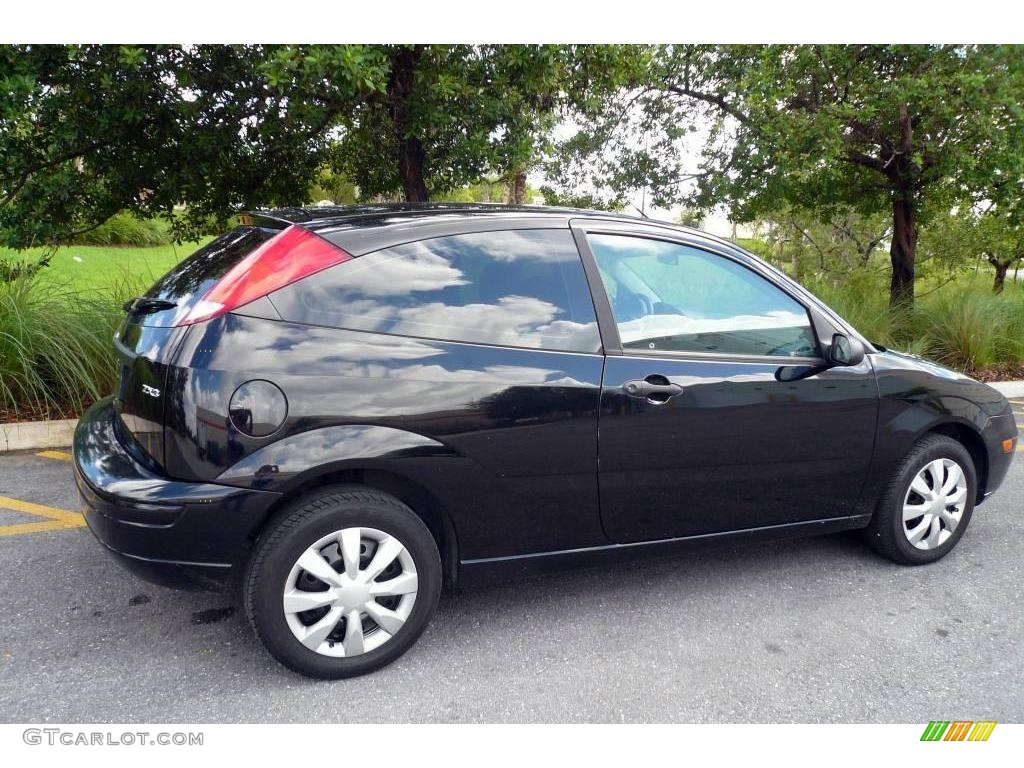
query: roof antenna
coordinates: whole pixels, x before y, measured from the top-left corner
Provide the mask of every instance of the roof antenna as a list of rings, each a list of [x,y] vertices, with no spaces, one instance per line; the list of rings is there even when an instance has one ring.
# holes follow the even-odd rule
[[[630,205],[639,213],[641,217],[645,219],[651,218],[646,214],[644,210],[631,201],[630,200]]]

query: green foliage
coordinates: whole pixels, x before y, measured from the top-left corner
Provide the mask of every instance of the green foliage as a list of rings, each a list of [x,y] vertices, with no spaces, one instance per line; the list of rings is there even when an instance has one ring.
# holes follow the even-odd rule
[[[6,282],[0,281],[0,410],[13,409],[25,418],[45,416],[56,417],[79,412],[94,400],[114,390],[118,370],[112,335],[124,317],[122,303],[142,293],[160,276],[200,243],[195,243],[183,248],[172,245],[142,248],[73,246],[48,253],[55,268]],[[26,252],[27,259],[44,254],[42,248]]]
[[[913,349],[908,349],[906,337],[901,338],[895,333],[893,311],[889,305],[884,283],[877,274],[859,273],[851,279],[841,282],[830,281],[822,276],[814,276],[804,281],[804,285],[871,341],[917,353],[921,351],[920,344],[915,344]]]
[[[331,167],[352,179],[365,197],[391,196],[400,191],[407,200],[418,201],[459,189],[488,175],[513,174],[531,167],[545,148],[572,55],[571,47],[548,45],[385,45],[373,47],[388,69],[387,85],[361,102],[352,112],[338,116],[342,134],[331,155]]]
[[[51,268],[38,271],[37,282],[66,289],[71,292],[83,291],[103,296],[119,290],[135,290],[135,296],[147,289],[174,265],[205,242],[205,238],[200,242],[177,245],[173,244],[151,247],[115,246],[68,246],[55,249],[36,248],[18,252],[0,250],[0,265],[6,261],[24,264],[35,267],[39,259],[48,259]]]
[[[772,243],[760,238],[737,238],[735,242],[739,246],[744,249],[753,253],[766,261],[770,262],[780,267],[782,266],[773,247]]]
[[[978,370],[1005,362],[1019,362],[1024,360],[1024,303],[1021,296],[998,296],[980,285],[967,286],[958,285],[954,288],[940,291],[930,300],[915,307],[915,334],[921,341],[926,355],[948,366],[965,370]]]
[[[560,191],[551,186],[545,185],[540,190],[545,205],[551,206],[584,209],[589,210],[624,211],[626,204],[624,200],[616,198],[607,198],[587,192],[574,193]]]
[[[325,167],[320,169],[314,182],[311,186],[307,195],[307,202],[316,203],[322,200],[329,200],[336,205],[350,205],[359,202],[359,191],[355,184],[342,174],[336,173]]]
[[[1024,221],[1020,220],[1024,212],[1024,197],[1018,197],[1011,202],[1000,204],[989,202],[983,205],[972,205],[969,201],[950,213],[935,217],[923,231],[920,246],[924,255],[950,267],[982,262],[994,268],[996,273],[993,288],[997,292],[1002,290],[1007,271],[1024,263]]]
[[[766,228],[765,241],[771,246],[769,259],[778,264],[787,264],[798,279],[812,273],[845,274],[860,269],[871,267],[873,258],[891,234],[891,226],[883,214],[864,215],[848,209],[834,211],[830,217],[824,220],[807,211],[790,207],[767,216],[762,222]]]
[[[549,147],[549,133],[565,100],[586,103],[579,88],[608,78],[600,65],[610,60],[602,46],[510,45],[211,45],[186,46],[23,45],[0,47],[0,245],[18,248],[71,242],[121,211],[173,222],[172,237],[187,240],[222,224],[239,208],[303,204],[311,196],[347,204],[357,197],[422,200],[466,187],[487,176],[521,179]],[[185,216],[172,216],[179,204],[188,206]]]
[[[1024,289],[1017,286],[1010,287],[1002,294],[994,295],[984,282],[966,277],[921,292],[912,310],[889,307],[884,279],[876,272],[858,271],[839,282],[813,278],[807,281],[807,287],[870,340],[892,348],[923,356],[950,367],[971,372],[1002,364],[1024,364]]]
[[[170,226],[165,220],[153,219],[141,219],[128,212],[119,212],[97,227],[74,237],[73,244],[102,246],[113,245],[144,247],[170,244],[172,240]]]
[[[0,283],[12,281],[37,274],[50,263],[53,254],[48,250],[44,251],[38,259],[24,258],[14,255],[5,258],[0,249]]]
[[[619,196],[643,188],[650,189],[655,205],[666,206],[681,202],[705,209],[724,203],[737,221],[747,221],[788,207],[811,212],[823,222],[848,209],[869,217],[888,210],[892,216],[893,301],[913,293],[917,226],[965,195],[973,199],[996,198],[1000,186],[1024,178],[1024,114],[1019,105],[1024,87],[1024,50],[1017,46],[932,45],[671,45],[645,48],[646,64],[617,96],[580,108],[581,132],[563,144],[553,169],[563,185],[573,188],[589,163],[591,181]],[[681,150],[698,126],[709,126],[696,167],[684,167],[689,155]]]
[[[178,203],[188,204],[186,216],[175,220],[175,236],[186,237],[205,230],[211,218],[221,224],[238,207],[301,203],[330,144],[329,131],[370,94],[385,88],[388,64],[381,52],[367,46],[189,46],[20,45],[0,47],[0,231],[7,246],[16,247],[67,242],[124,209],[141,217],[170,216]]]
[[[704,226],[705,217],[704,212],[695,209],[683,207],[676,216],[676,223],[696,229],[700,229]]]
[[[500,204],[509,203],[511,195],[510,181],[505,179],[490,177],[454,190],[434,196],[434,200],[440,202],[491,203]],[[529,205],[540,196],[540,192],[532,187],[527,186],[524,195],[524,202]]]
[[[0,284],[0,407],[27,410],[39,414],[61,414],[69,408],[77,412],[96,399],[112,391],[116,381],[117,367],[112,335],[123,315],[118,302],[125,300],[120,296],[111,296],[105,299],[85,295],[33,278],[24,278]]]

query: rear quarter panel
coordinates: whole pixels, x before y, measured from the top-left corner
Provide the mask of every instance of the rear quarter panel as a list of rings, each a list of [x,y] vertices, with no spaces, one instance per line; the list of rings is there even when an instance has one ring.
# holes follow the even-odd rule
[[[451,520],[458,537],[460,559],[490,557],[605,543],[597,507],[597,420],[603,357],[595,354],[561,353],[434,341],[288,323],[230,314],[189,329],[170,375],[166,448],[168,467],[174,476],[291,493],[329,473],[356,467],[398,473],[431,493]],[[264,439],[248,437],[232,426],[227,407],[235,388],[253,378],[277,383],[288,399],[288,416],[279,430]]]

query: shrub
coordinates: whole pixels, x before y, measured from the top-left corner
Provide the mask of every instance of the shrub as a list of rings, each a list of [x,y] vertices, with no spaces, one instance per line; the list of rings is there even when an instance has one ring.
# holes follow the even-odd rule
[[[5,409],[52,415],[73,411],[79,412],[90,403],[113,390],[118,372],[112,336],[123,315],[119,305],[122,296],[103,298],[73,292],[65,287],[42,282],[32,277],[24,277],[8,282],[0,282],[0,405]]]
[[[888,286],[877,272],[864,271],[845,276],[841,282],[833,282],[815,276],[805,281],[808,288],[870,340],[892,348],[929,358],[944,365],[970,372],[997,365],[1021,363],[1024,359],[1024,291],[1011,285],[1001,294],[993,294],[987,280],[962,278],[933,292],[925,291],[917,297],[912,313],[903,313],[890,309]]]
[[[1002,363],[1014,363],[1024,360],[1024,308],[1016,291],[998,295],[992,293],[990,287],[973,284],[959,284],[918,300],[914,313],[914,334],[923,344],[926,355],[945,365],[969,371],[981,369]]]
[[[125,210],[116,214],[98,227],[75,238],[72,242],[79,245],[118,245],[143,247],[168,244],[173,242],[169,224],[165,221],[157,219],[140,219]]]
[[[844,282],[837,284],[813,277],[805,281],[805,285],[816,295],[868,339],[886,346],[905,348],[896,336],[897,325],[889,306],[887,288],[881,286],[873,273],[853,273]]]

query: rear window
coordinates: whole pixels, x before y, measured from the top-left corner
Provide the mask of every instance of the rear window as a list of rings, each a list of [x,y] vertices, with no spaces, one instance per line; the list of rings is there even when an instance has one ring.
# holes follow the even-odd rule
[[[246,226],[236,228],[214,240],[185,259],[164,276],[144,295],[148,298],[155,298],[174,302],[176,306],[171,309],[140,315],[134,322],[142,325],[163,327],[176,325],[227,271],[263,243],[280,232],[280,230]]]
[[[563,351],[596,352],[601,348],[594,309],[577,249],[570,232],[566,230],[516,230],[467,234],[424,240],[367,254],[323,271],[271,293],[271,299],[285,320],[349,329],[444,340]]]

